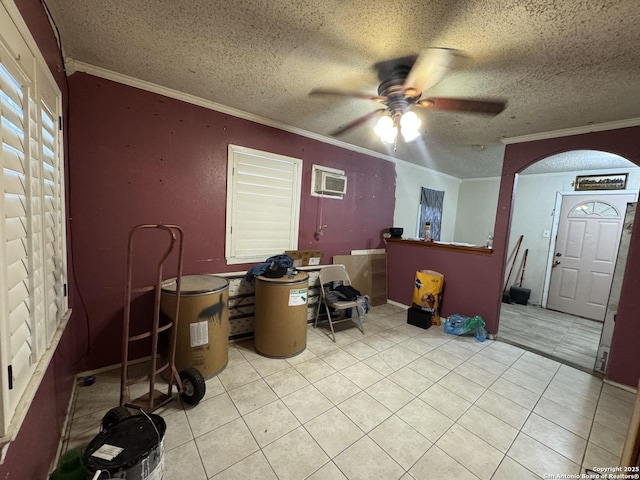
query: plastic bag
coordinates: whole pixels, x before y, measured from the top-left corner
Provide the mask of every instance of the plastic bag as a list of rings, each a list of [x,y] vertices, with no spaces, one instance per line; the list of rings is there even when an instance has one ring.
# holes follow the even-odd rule
[[[446,320],[444,326],[445,333],[459,336],[464,335],[474,335],[479,342],[485,342],[487,334],[486,329],[486,325],[481,316],[468,317],[458,314],[452,314]]]

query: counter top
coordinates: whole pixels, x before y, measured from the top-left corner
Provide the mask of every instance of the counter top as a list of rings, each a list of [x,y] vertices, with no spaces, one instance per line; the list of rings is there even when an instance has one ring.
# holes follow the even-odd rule
[[[439,242],[410,239],[396,238],[386,238],[385,242],[390,243],[411,245],[429,248],[432,248],[476,255],[485,255],[489,256],[493,254],[493,250],[489,248],[484,247],[461,245],[453,243],[443,243]]]

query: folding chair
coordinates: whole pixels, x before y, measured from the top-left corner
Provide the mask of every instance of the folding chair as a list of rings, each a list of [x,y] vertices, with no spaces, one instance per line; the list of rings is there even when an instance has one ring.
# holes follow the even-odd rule
[[[315,318],[314,327],[317,327],[318,319],[322,305],[324,305],[333,341],[336,342],[335,335],[334,325],[340,323],[347,321],[353,321],[364,335],[363,321],[365,312],[363,305],[365,301],[364,297],[352,301],[348,300],[337,300],[335,294],[330,291],[339,284],[346,285],[351,285],[349,276],[344,267],[340,265],[334,265],[322,268],[319,273],[319,278],[321,289],[321,295]],[[349,309],[355,309],[357,315],[353,316],[353,311],[351,317],[346,317],[346,311]]]

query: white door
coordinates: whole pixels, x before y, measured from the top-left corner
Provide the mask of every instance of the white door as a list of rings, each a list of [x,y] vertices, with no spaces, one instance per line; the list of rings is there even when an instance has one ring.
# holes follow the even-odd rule
[[[626,204],[635,200],[635,194],[616,194],[604,195],[585,194],[563,196],[559,221],[547,303],[547,308],[600,321],[604,321],[626,208]]]

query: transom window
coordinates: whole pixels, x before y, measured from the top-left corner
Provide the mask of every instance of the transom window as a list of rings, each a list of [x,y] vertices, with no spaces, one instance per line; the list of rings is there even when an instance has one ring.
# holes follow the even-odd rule
[[[568,215],[569,218],[575,218],[591,216],[596,216],[606,218],[620,218],[621,215],[615,207],[605,202],[595,201],[588,201],[576,206]]]

